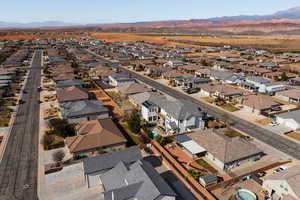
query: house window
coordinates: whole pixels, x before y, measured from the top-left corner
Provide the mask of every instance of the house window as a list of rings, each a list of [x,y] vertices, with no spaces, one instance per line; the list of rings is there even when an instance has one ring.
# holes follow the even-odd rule
[[[152,117],[149,117],[149,121],[152,121]]]
[[[156,116],[153,116],[153,120],[155,121],[156,120]]]

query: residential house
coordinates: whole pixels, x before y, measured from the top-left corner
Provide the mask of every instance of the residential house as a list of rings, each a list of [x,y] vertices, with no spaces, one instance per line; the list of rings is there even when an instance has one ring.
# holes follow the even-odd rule
[[[276,122],[279,122],[277,123],[282,124],[287,127],[294,131],[300,129],[300,110],[294,110],[296,111],[291,111],[283,113],[276,115]]]
[[[85,179],[89,188],[94,186],[98,186],[102,184],[100,180],[99,182],[100,175],[106,172],[116,166],[119,162],[123,162],[126,165],[130,165],[136,162],[141,159],[142,159],[142,156],[140,150],[138,146],[134,146],[120,151],[111,152],[99,155],[93,157],[89,157],[83,160],[84,172]]]
[[[212,81],[211,80],[211,79],[195,77],[191,76],[182,76],[184,77],[179,77],[174,79],[176,85],[182,86],[182,89],[185,90],[192,88],[199,88],[202,84],[206,84]]]
[[[161,100],[163,101],[156,101],[151,102],[159,107],[159,113],[160,119],[159,123],[163,125],[165,128],[167,133],[177,133],[186,132],[190,131],[194,129],[203,129],[205,126],[206,117],[206,113],[202,112],[196,105],[190,102],[184,101],[174,100],[176,101],[165,100]]]
[[[269,81],[260,77],[254,76],[250,76],[246,77],[245,81],[241,82],[240,85],[242,87],[249,90],[256,92],[259,91],[257,92],[265,93],[266,89],[265,91],[265,84],[269,83]]]
[[[129,101],[133,104],[138,107],[141,107],[144,102],[149,100],[150,101],[156,101],[158,99],[166,99],[167,97],[163,95],[158,92],[142,92],[144,93],[140,93],[132,95],[129,96]]]
[[[184,74],[179,72],[176,70],[173,70],[169,71],[162,73],[162,78],[166,79],[167,80],[174,80],[175,78],[179,78],[183,76],[184,76]]]
[[[75,79],[75,75],[72,73],[61,73],[63,74],[58,74],[58,75],[53,77],[53,80],[56,82],[60,81],[71,80]]]
[[[289,85],[298,86],[300,86],[300,77],[296,77],[296,78],[289,79]]]
[[[273,70],[274,69],[278,68],[279,66],[277,62],[261,62],[263,63],[258,63],[257,66],[260,67],[261,67]]]
[[[101,152],[108,152],[125,149],[126,143],[127,141],[121,132],[111,119],[102,119],[98,120],[92,120],[88,121],[84,120],[79,122],[75,127],[76,131],[76,136],[68,137],[66,139],[66,144],[69,150],[75,157],[77,156],[90,155]]]
[[[108,76],[109,82],[109,84],[116,87],[122,85],[130,84],[135,83],[135,81],[132,77],[131,79],[128,74],[124,73],[114,73],[116,74],[112,74]]]
[[[169,66],[172,68],[178,68],[176,67],[181,66],[185,65],[185,63],[181,61],[169,61],[164,65]]]
[[[142,159],[138,149],[134,147],[116,152],[108,153],[89,158],[84,160],[84,173],[90,187],[92,185],[101,185],[104,190],[104,200],[110,200],[118,199],[121,200],[135,199],[144,200],[175,200],[177,195],[157,172],[150,163]]]
[[[296,165],[280,172],[270,175],[265,177],[263,183],[263,188],[266,189],[271,196],[272,199],[291,200],[300,200],[300,166]]]
[[[202,69],[197,69],[199,70],[195,71],[195,75],[196,77],[205,78],[210,78],[211,74],[211,70],[206,68]]]
[[[145,92],[149,92],[153,90],[152,89],[147,87],[147,86],[144,85],[139,83],[133,83],[129,84],[123,85],[117,87],[118,92],[125,96],[132,95]]]
[[[108,108],[104,106],[100,100],[84,100],[82,101],[68,102],[60,104],[61,108],[63,109],[62,111],[62,115],[63,117],[68,119],[69,123],[76,123],[82,120],[87,120],[102,119],[109,118],[109,112]]]
[[[89,95],[87,91],[81,88],[79,88],[75,86],[70,86],[70,87],[59,89],[57,90],[57,94],[58,102],[61,103],[76,101],[87,100],[89,99]]]
[[[235,88],[231,86],[223,84],[221,85],[204,84],[200,86],[201,90],[200,90],[203,95],[208,96],[215,98],[220,98],[225,100],[229,100],[233,98],[233,97],[242,96],[245,94],[245,91],[241,90],[242,89]]]
[[[56,85],[57,88],[66,88],[72,86],[74,86],[82,88],[84,84],[84,81],[80,79],[72,79],[74,80],[70,80],[58,81]]]
[[[274,110],[281,109],[280,107],[282,104],[273,100],[270,96],[260,95],[252,94],[254,95],[248,95],[241,98],[241,104],[243,105],[243,109],[249,112],[257,114],[265,114],[273,111]]]
[[[284,101],[292,102],[293,103],[298,103],[299,105],[300,101],[300,89],[296,89],[295,87],[295,89],[291,89],[283,91],[276,92],[275,96]]]
[[[260,159],[264,153],[258,148],[253,144],[245,140],[240,137],[235,137],[231,138],[227,136],[219,130],[210,129],[210,130],[194,132],[188,135],[191,137],[192,141],[193,140],[205,150],[205,157],[207,158],[217,166],[224,171],[228,171],[233,168],[237,167],[246,163],[253,162]]]

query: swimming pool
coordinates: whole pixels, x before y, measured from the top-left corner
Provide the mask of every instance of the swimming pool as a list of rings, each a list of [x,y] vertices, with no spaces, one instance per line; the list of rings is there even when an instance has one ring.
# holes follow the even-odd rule
[[[257,199],[256,195],[252,192],[248,190],[244,189],[240,189],[239,191],[238,189],[237,196],[242,200],[257,200]]]

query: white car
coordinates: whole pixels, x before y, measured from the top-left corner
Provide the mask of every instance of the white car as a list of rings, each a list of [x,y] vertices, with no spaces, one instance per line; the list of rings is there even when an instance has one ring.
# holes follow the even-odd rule
[[[287,169],[288,169],[288,166],[281,166],[277,168],[273,171],[273,174],[278,173]]]
[[[279,125],[280,124],[276,122],[272,122],[268,124],[273,127],[274,127]]]

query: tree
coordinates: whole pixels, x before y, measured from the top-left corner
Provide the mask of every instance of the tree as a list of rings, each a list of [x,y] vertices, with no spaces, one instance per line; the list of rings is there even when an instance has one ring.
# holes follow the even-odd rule
[[[41,142],[44,147],[45,150],[49,150],[49,146],[51,145],[54,140],[53,137],[49,136],[50,135],[45,134],[42,139]]]
[[[69,136],[74,136],[75,134],[75,129],[73,125],[68,123],[69,122],[65,119],[56,118],[54,119],[49,120],[49,126],[53,131],[56,134],[64,138],[68,137]]]
[[[64,159],[65,155],[65,153],[61,150],[57,151],[52,154],[53,161],[57,163],[58,166],[60,162]]]
[[[287,77],[286,72],[283,72],[281,75],[281,81],[287,81],[288,79],[288,75]]]
[[[140,117],[137,111],[133,111],[126,121],[127,121],[127,124],[130,131],[137,134],[138,133],[140,132],[141,126],[141,122]]]

